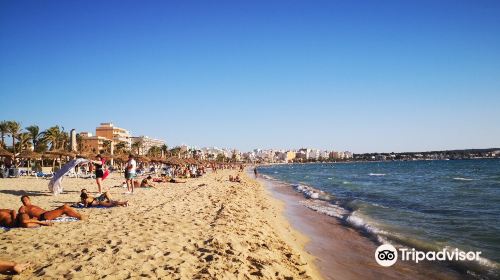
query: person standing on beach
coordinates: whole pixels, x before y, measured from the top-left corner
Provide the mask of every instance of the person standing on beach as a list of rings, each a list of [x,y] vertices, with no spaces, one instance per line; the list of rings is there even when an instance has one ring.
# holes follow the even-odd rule
[[[258,176],[258,174],[257,167],[254,167],[254,170],[255,178],[259,177]]]
[[[95,170],[96,182],[96,183],[98,187],[98,193],[101,194],[102,192],[102,182],[104,175],[104,163],[100,154],[99,153],[96,157],[96,160],[92,160],[91,162],[93,165]]]
[[[134,184],[133,180],[136,176],[137,163],[136,162],[133,155],[131,153],[129,156],[129,160],[128,160],[125,172],[127,188],[127,193],[129,194],[133,194],[134,192]]]

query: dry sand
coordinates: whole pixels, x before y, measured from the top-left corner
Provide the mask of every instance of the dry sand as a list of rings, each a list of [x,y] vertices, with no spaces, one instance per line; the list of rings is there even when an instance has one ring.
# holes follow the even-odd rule
[[[83,213],[91,217],[86,221],[59,223],[53,226],[34,229],[14,229],[7,231],[0,230],[0,259],[22,262],[31,261],[34,267],[13,279],[135,279],[139,278],[176,279],[320,279],[319,275],[313,264],[313,258],[304,249],[306,238],[292,228],[282,214],[283,204],[270,196],[263,186],[242,174],[243,183],[232,183],[226,179],[237,172],[225,170],[196,179],[189,179],[186,184],[160,183],[158,189],[138,189],[134,195],[124,195],[123,188],[111,188],[110,192],[115,199],[129,200],[131,206],[106,209],[82,209]],[[55,198],[47,190],[47,180],[30,178],[0,179],[0,208],[18,209],[20,205],[20,195],[30,194],[33,203],[47,209],[78,201],[81,187],[95,192],[96,186],[92,179],[65,178],[63,183],[65,192]],[[112,175],[103,182],[105,186],[117,185],[122,182],[121,175]]]

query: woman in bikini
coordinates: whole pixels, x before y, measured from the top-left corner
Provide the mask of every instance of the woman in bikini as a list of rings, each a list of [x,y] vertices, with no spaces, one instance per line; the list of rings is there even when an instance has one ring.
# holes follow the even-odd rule
[[[128,201],[113,201],[110,196],[108,192],[106,192],[97,197],[93,197],[88,194],[86,189],[82,189],[81,192],[81,196],[80,194],[81,201],[85,208],[86,207],[92,207],[99,206],[106,207],[127,206],[128,206]]]
[[[100,154],[99,153],[96,157],[96,160],[92,160],[90,161],[94,166],[96,179],[96,183],[98,187],[98,191],[100,195],[102,192],[102,182],[104,175],[104,163]]]

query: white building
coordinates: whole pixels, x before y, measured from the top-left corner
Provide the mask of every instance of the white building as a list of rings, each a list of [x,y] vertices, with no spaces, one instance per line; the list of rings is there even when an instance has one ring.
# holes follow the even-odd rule
[[[157,147],[161,147],[167,143],[163,140],[151,138],[147,136],[138,136],[136,137],[131,137],[132,144],[133,143],[141,143],[141,144],[139,148],[139,154],[141,155],[146,155],[150,148],[155,146]]]

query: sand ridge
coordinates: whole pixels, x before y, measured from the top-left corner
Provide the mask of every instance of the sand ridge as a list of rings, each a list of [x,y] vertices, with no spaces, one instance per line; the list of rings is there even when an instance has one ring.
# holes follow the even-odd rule
[[[98,278],[117,279],[151,278],[156,279],[316,279],[321,278],[313,265],[313,258],[303,250],[305,238],[292,229],[282,215],[282,204],[270,197],[264,187],[245,174],[241,174],[242,183],[228,182],[228,175],[235,175],[237,171],[223,170],[215,174],[210,173],[199,179],[189,179],[186,184],[160,183],[158,189],[140,189],[133,195],[124,195],[122,188],[111,188],[110,192],[115,199],[129,200],[132,206],[106,209],[82,209],[83,213],[90,216],[88,221],[61,223],[53,226],[34,229],[14,229],[0,233],[0,258],[18,261],[33,261],[33,268],[13,279],[94,279]],[[33,203],[48,209],[58,206],[65,202],[77,202],[81,187],[96,191],[94,180],[69,178],[64,178],[65,193],[56,197],[50,195],[47,189],[48,181],[31,178],[0,179],[0,208],[19,209],[19,196],[25,193],[32,196]],[[103,183],[107,186],[117,185],[123,181],[120,175],[113,175]]]

